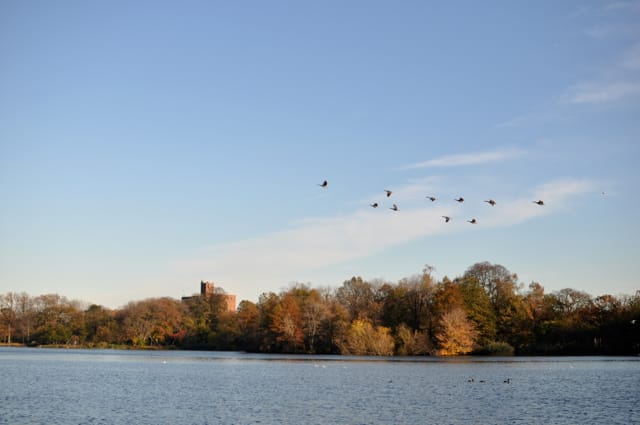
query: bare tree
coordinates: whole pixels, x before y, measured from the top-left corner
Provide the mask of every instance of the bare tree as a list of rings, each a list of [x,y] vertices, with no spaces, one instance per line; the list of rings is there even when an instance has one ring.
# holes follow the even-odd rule
[[[15,294],[11,292],[0,296],[0,324],[3,328],[7,343],[12,344],[12,335],[16,322],[16,315],[17,300]]]

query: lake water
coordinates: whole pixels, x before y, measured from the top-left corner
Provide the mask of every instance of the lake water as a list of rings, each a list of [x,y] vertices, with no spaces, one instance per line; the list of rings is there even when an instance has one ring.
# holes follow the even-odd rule
[[[167,351],[73,350],[0,347],[0,424],[386,424],[640,424],[640,357],[538,357],[520,358],[468,357],[451,359],[431,358],[383,358],[324,356],[289,356],[234,353]]]

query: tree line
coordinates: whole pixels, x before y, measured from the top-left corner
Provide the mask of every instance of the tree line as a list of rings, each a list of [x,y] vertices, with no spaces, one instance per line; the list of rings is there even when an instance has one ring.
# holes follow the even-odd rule
[[[640,353],[640,290],[632,295],[605,295],[593,297],[584,292],[569,288],[547,294],[540,283],[520,284],[517,276],[502,265],[482,262],[470,266],[461,277],[436,281],[429,265],[420,273],[394,283],[353,277],[336,288],[316,288],[298,283],[279,293],[263,293],[256,304],[243,299],[235,312],[228,312],[224,295],[196,296],[182,301],[166,297],[132,301],[120,309],[112,310],[96,304],[89,305],[55,294],[32,296],[25,293],[0,294],[0,342],[30,345],[57,345],[105,348],[112,347],[149,347],[216,350],[241,350],[254,352],[362,355],[458,355],[466,354],[533,355],[635,355]]]

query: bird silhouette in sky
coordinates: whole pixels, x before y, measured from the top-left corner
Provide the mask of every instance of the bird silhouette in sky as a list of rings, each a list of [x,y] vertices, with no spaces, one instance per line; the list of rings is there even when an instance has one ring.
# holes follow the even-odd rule
[[[329,185],[328,184],[327,180],[324,180],[322,183],[318,184],[320,187],[325,188]]]
[[[474,218],[470,220],[467,220],[468,222],[472,224],[476,224],[477,222],[478,221]]]
[[[393,204],[391,208],[390,209],[394,211],[398,211],[399,210],[396,204]]]
[[[433,196],[427,196],[427,200],[428,199],[432,202],[436,201],[437,198]]]
[[[459,199],[456,199],[454,200],[460,203],[463,203],[464,202],[464,198],[462,197],[457,198]]]
[[[495,200],[491,199],[487,200],[483,202],[489,203],[491,206],[495,206],[496,202]]]
[[[441,217],[445,219],[445,223],[448,223],[449,222],[451,218],[448,216],[443,216]]]
[[[541,206],[545,205],[543,201],[542,200],[538,200],[536,201],[531,201],[534,203]]]
[[[393,192],[390,190],[385,190],[387,198],[388,197],[390,197],[391,196]]]
[[[377,202],[369,205],[373,208],[377,208],[379,205]]]

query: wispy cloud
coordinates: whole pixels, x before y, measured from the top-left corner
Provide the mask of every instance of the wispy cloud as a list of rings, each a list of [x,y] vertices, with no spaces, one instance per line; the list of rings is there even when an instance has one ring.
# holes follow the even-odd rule
[[[640,45],[637,41],[640,31],[636,30],[636,42],[617,54],[617,58],[609,63],[602,71],[600,76],[588,81],[576,84],[568,88],[562,99],[564,103],[581,105],[592,104],[603,104],[617,102],[640,95],[640,81],[638,73],[640,69]]]
[[[491,214],[485,214],[482,218],[483,225],[493,227],[501,227],[523,223],[536,217],[551,214],[566,207],[567,203],[576,196],[595,190],[595,183],[589,180],[571,179],[563,179],[550,182],[540,185],[531,191],[531,196],[525,198],[509,200],[500,203],[500,209],[491,209]],[[545,205],[541,207],[536,206],[533,202],[535,200],[543,200]]]
[[[630,97],[640,95],[640,82],[630,81],[620,81],[618,82],[604,83],[600,84],[596,83],[588,83],[577,85],[571,88],[566,98],[567,102],[573,104],[596,104],[607,103],[621,100]]]
[[[604,5],[604,9],[607,11],[640,11],[640,1],[615,1],[613,2],[609,2]]]
[[[394,212],[384,209],[359,209],[345,216],[309,219],[297,222],[289,228],[257,238],[212,246],[199,254],[197,258],[176,263],[177,268],[216,277],[223,287],[228,283],[242,299],[254,299],[256,289],[276,291],[287,283],[305,276],[312,276],[318,270],[354,260],[366,258],[404,244],[439,234],[477,230],[479,227],[468,225],[462,217],[456,217],[459,207],[451,201],[447,204],[424,204],[418,207]],[[580,180],[564,180],[546,183],[532,190],[525,199],[501,199],[495,208],[479,208],[482,212],[477,216],[482,227],[503,227],[522,223],[545,214],[550,214],[574,196],[594,188],[591,182]],[[538,198],[545,199],[546,206],[538,207],[531,201]],[[442,215],[454,216],[452,223],[444,223]]]
[[[623,55],[622,59],[620,64],[623,68],[631,70],[640,70],[640,43],[637,43],[626,51]]]
[[[452,155],[448,155],[418,163],[410,164],[404,167],[406,169],[438,167],[451,167],[473,165],[477,165],[487,163],[503,161],[515,158],[524,155],[526,151],[510,148],[512,149],[501,149],[492,151],[469,153]]]
[[[596,40],[604,40],[614,38],[624,38],[633,37],[638,34],[638,30],[635,26],[615,24],[599,24],[589,28],[585,31],[588,36]]]
[[[496,128],[506,128],[517,127],[521,125],[527,121],[528,117],[525,115],[521,115],[507,121],[501,122],[495,125]]]
[[[201,274],[214,276],[225,286],[224,282],[228,282],[238,294],[248,294],[258,287],[262,290],[276,290],[288,282],[313,274],[314,270],[369,256],[394,246],[428,235],[444,231],[439,214],[436,210],[419,209],[395,212],[381,208],[366,210],[359,210],[347,216],[306,220],[293,227],[259,238],[214,246],[206,250],[196,260],[182,261],[178,266],[186,271],[201,270]]]

